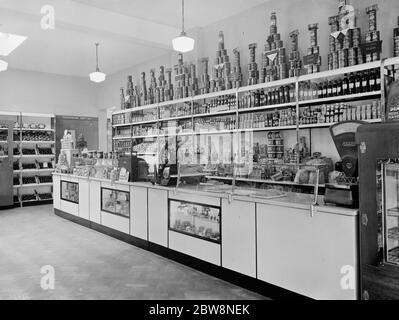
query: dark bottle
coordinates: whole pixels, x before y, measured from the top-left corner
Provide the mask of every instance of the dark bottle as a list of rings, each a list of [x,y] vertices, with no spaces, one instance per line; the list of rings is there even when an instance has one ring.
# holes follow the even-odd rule
[[[335,81],[332,81],[332,96],[337,96],[337,81],[333,80]]]
[[[337,80],[336,83],[336,96],[341,96],[342,94],[342,78],[341,80]]]
[[[348,94],[354,94],[355,92],[355,78],[352,72],[349,77],[348,90]]]
[[[364,71],[366,72],[363,73],[362,82],[362,92],[368,92],[370,91],[369,80],[369,72]]]
[[[322,98],[327,98],[328,87],[328,83],[326,82],[324,82],[322,90]]]
[[[327,97],[332,97],[332,81],[329,81],[327,84]]]
[[[381,77],[380,70],[378,69],[376,69],[376,91],[380,91],[381,89]]]
[[[372,70],[369,77],[369,85],[370,91],[376,91],[376,74],[375,70]]]
[[[342,81],[342,92],[341,90],[342,95],[348,95],[349,93],[349,79],[347,74],[346,73]]]
[[[319,99],[323,97],[323,87],[322,83],[319,83],[318,86],[318,97]]]
[[[362,77],[360,73],[356,73],[355,76],[355,92],[353,93],[361,93],[362,91],[361,85],[362,83]]]
[[[285,87],[283,86],[281,86],[279,92],[280,90],[280,97],[279,101],[280,99],[279,103],[283,103],[287,102],[285,100]]]

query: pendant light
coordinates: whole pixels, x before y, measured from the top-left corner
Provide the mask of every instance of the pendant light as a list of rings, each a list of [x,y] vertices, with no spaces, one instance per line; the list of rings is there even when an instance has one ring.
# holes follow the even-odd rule
[[[8,67],[8,63],[6,61],[2,60],[0,60],[0,72],[5,71],[6,71]]]
[[[177,37],[172,40],[173,48],[176,51],[183,53],[191,51],[194,49],[194,39],[191,38],[186,36],[186,34],[184,30],[184,0],[182,0],[182,31],[179,37]]]
[[[96,71],[91,73],[90,74],[90,80],[94,82],[99,83],[104,81],[106,77],[106,74],[102,72],[100,72],[100,70],[98,66],[98,49],[99,43],[95,43],[96,47]]]

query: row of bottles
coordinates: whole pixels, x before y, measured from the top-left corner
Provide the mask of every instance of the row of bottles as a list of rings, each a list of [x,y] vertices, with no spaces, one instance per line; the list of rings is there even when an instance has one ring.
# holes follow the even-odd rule
[[[279,104],[289,103],[293,103],[296,101],[295,90],[295,84],[290,84],[292,85],[282,86],[278,88],[266,89],[259,90],[247,92],[240,97],[239,106],[240,109],[253,108],[264,106]]]
[[[193,113],[196,114],[205,114],[221,112],[226,111],[235,110],[236,108],[236,95],[225,95],[215,98],[211,99],[202,103],[195,103],[193,107]]]
[[[289,108],[289,109],[270,111],[266,112],[252,113],[246,113],[239,116],[239,129],[245,129],[266,128],[270,127],[291,126],[296,124],[296,119],[295,108]]]
[[[300,109],[299,124],[301,125],[325,123],[333,123],[351,120],[376,120],[381,118],[381,102],[378,100],[366,104],[352,105],[344,103],[339,103],[327,105],[306,107]]]
[[[195,120],[195,125],[194,132],[211,131],[232,130],[236,130],[236,117],[234,116],[229,116],[225,117],[217,117],[209,118],[205,119],[201,118]]]
[[[312,100],[316,99],[355,94],[379,91],[381,90],[381,77],[379,69],[373,69],[368,71],[345,74],[342,78],[333,80],[315,83],[307,82],[303,82],[299,83],[299,101],[308,100]]]

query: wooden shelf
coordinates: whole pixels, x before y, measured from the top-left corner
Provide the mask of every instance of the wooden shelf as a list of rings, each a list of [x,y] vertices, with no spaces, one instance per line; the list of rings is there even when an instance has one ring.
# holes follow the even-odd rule
[[[299,105],[322,104],[330,102],[340,101],[345,100],[345,101],[352,100],[356,100],[369,98],[376,97],[381,95],[381,91],[374,91],[372,92],[362,93],[349,95],[337,96],[325,98],[316,99],[308,100],[302,100],[298,102]]]

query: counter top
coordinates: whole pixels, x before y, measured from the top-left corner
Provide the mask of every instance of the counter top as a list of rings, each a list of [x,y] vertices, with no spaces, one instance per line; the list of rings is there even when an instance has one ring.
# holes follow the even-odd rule
[[[232,194],[232,188],[226,188],[226,187],[202,185],[192,186],[173,187],[154,185],[149,182],[120,182],[118,181],[114,183],[117,189],[117,185],[124,185],[148,188],[153,189],[159,189],[169,191],[172,198],[174,194],[181,193],[187,193],[212,197],[248,202],[252,202],[280,206],[295,208],[309,211],[314,197],[312,194],[308,194],[285,192],[282,194],[261,189],[249,189],[235,188],[235,190],[241,193],[240,195],[236,194]],[[318,202],[317,211],[330,214],[334,214],[350,216],[357,216],[359,210],[329,205],[324,205],[324,196],[318,196]],[[59,173],[54,172],[53,175],[58,175],[61,177],[106,182],[110,183],[110,180],[90,177],[91,178]]]

